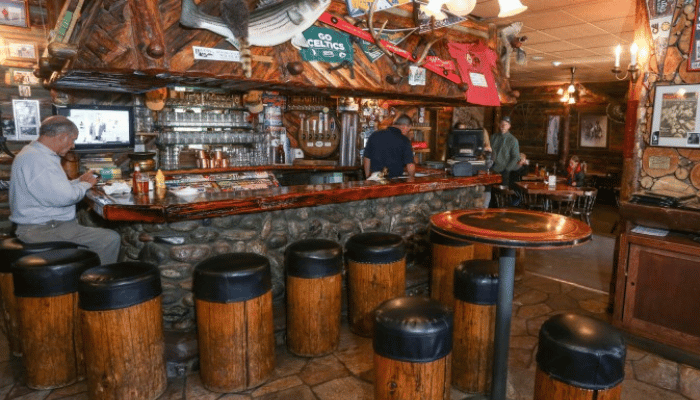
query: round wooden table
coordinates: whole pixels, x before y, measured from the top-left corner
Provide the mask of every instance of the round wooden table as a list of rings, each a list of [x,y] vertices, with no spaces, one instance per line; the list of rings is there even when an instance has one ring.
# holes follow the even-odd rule
[[[430,228],[439,234],[458,240],[491,244],[499,247],[499,283],[494,344],[494,364],[491,394],[491,400],[506,400],[507,367],[513,294],[515,262],[515,248],[548,249],[570,247],[583,243],[591,239],[592,230],[588,225],[578,220],[560,215],[528,210],[512,209],[469,209],[443,212],[432,216],[430,220]]]

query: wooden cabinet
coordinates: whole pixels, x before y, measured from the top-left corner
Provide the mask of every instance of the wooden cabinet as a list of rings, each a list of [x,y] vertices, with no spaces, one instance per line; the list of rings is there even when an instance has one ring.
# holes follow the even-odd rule
[[[673,346],[700,356],[700,244],[691,239],[692,235],[681,235],[672,233],[665,237],[656,237],[631,233],[621,234],[615,294],[615,305],[613,321],[616,326],[635,335]]]

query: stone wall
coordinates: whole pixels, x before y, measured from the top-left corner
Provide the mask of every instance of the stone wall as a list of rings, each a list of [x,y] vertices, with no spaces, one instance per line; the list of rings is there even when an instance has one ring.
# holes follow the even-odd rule
[[[165,329],[188,332],[195,328],[192,286],[192,273],[196,264],[214,255],[230,252],[251,252],[268,256],[272,267],[273,301],[277,308],[284,303],[284,276],[283,269],[284,251],[287,245],[298,239],[321,238],[333,240],[343,245],[349,237],[360,232],[381,231],[399,234],[406,240],[408,252],[407,261],[409,271],[429,266],[430,247],[426,236],[430,215],[449,210],[482,207],[483,185],[459,189],[391,197],[320,206],[161,224],[130,223],[117,226],[122,236],[123,260],[139,260],[157,264],[161,271]]]

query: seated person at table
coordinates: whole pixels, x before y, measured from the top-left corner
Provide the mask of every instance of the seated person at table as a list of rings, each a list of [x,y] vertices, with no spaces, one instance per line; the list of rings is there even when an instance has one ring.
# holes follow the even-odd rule
[[[580,187],[584,186],[585,172],[580,162],[578,157],[574,155],[570,159],[569,164],[567,168],[567,184],[571,186]]]
[[[39,131],[39,137],[24,147],[13,160],[9,192],[10,220],[16,224],[16,237],[26,243],[54,241],[67,241],[83,245],[98,254],[103,265],[118,262],[121,238],[117,232],[107,229],[80,225],[76,219],[76,204],[82,200],[86,193],[97,181],[96,177],[89,171],[76,179],[69,180],[61,166],[61,159],[73,148],[79,132],[75,124],[64,116],[51,116],[43,121]]]

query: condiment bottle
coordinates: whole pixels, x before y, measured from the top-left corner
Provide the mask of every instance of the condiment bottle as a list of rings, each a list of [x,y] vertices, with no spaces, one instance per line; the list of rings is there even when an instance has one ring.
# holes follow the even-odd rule
[[[160,169],[159,169],[156,174],[155,179],[155,193],[157,198],[162,198],[165,196],[166,192],[166,188],[164,175]]]
[[[134,171],[132,175],[132,191],[134,195],[141,194],[139,188],[139,181],[141,177],[140,167],[135,165],[134,170]]]

